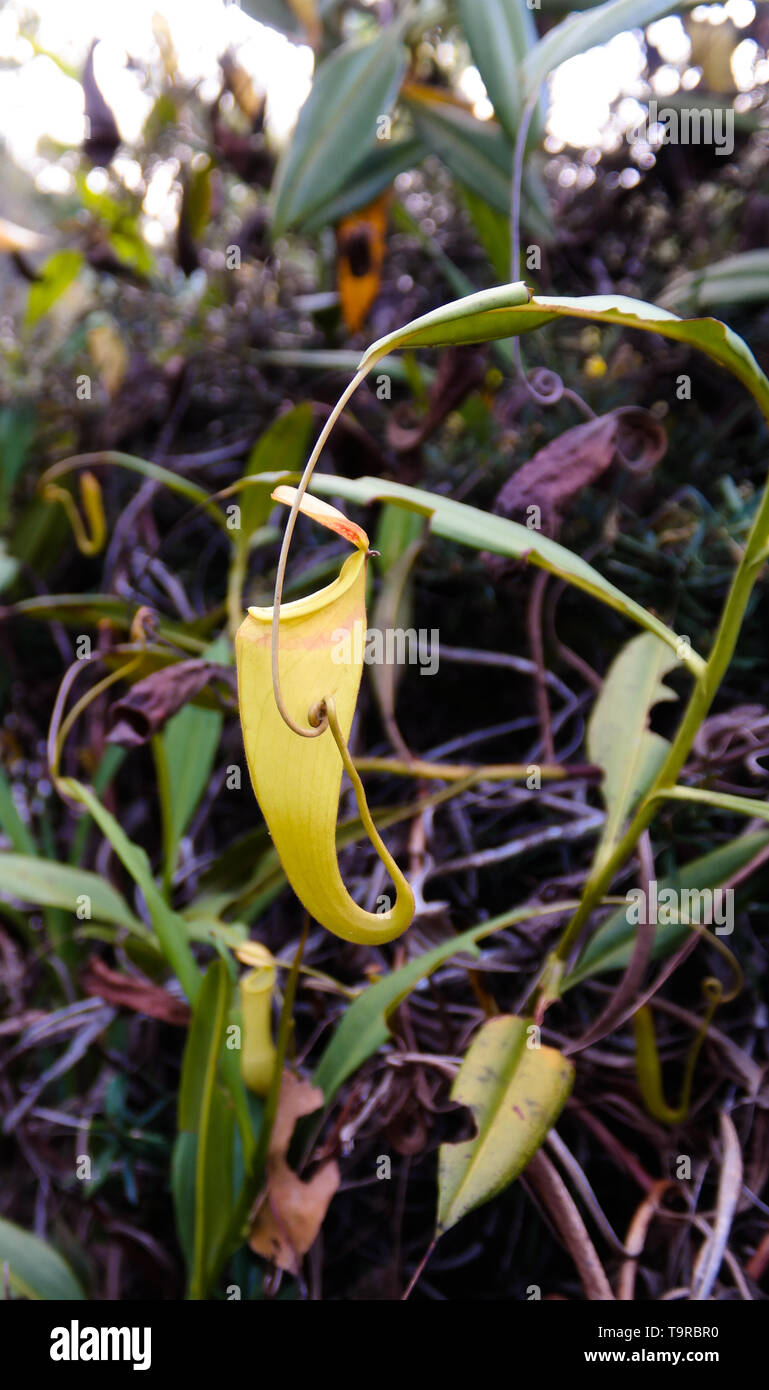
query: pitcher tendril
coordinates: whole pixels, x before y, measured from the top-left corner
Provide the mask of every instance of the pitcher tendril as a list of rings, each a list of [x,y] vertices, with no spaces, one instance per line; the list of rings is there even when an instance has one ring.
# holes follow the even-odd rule
[[[281,689],[279,651],[281,603],[289,551],[299,511],[315,467],[335,423],[345,406],[367,374],[367,369],[358,372],[348,385],[322,428],[297,487],[286,524],[277,567],[273,604],[274,620],[272,634],[271,659],[272,682],[275,702],[283,720],[295,733],[305,738],[314,738],[323,733],[326,723],[308,727],[300,725],[293,720],[284,703]]]

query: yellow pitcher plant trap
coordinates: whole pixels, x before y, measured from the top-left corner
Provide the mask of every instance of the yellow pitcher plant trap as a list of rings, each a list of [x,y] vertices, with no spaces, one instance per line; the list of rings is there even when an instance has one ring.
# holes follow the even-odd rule
[[[365,621],[365,579],[369,540],[364,531],[327,503],[305,494],[298,499],[299,510],[351,541],[355,548],[332,583],[307,597],[279,606],[275,670],[273,664],[273,607],[250,607],[236,637],[239,706],[247,761],[254,791],[290,884],[311,917],[339,937],[359,944],[379,944],[396,938],[408,927],[414,914],[413,892],[375,829],[362,785],[347,748],[362,672],[361,644],[341,642],[340,637]],[[361,819],[396,888],[396,902],[387,911],[372,913],[357,905],[342,880],[337,860],[336,826],[343,769],[352,782]],[[296,507],[297,489],[281,485],[272,494],[274,500]]]

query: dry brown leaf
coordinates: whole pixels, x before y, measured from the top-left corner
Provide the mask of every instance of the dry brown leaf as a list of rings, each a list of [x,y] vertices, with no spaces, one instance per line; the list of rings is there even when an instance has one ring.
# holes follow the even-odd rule
[[[94,956],[88,961],[81,974],[81,984],[86,995],[102,998],[106,1002],[178,1026],[185,1027],[189,1025],[191,1015],[189,1007],[184,1001],[175,998],[165,989],[144,978],[136,977],[111,969],[98,957]]]
[[[595,482],[618,454],[633,472],[646,472],[664,456],[667,442],[665,432],[657,418],[640,407],[623,407],[565,431],[553,439],[517,470],[499,492],[494,504],[495,513],[525,522],[527,508],[533,504],[539,507],[545,532],[552,535],[557,533],[562,515],[571,500],[585,487]]]
[[[256,1215],[249,1241],[251,1248],[283,1270],[298,1275],[301,1260],[317,1238],[331,1200],[339,1185],[340,1173],[336,1161],[330,1160],[320,1166],[309,1181],[302,1181],[286,1162],[287,1154],[296,1123],[302,1117],[313,1113],[323,1105],[324,1098],[321,1090],[287,1070],[283,1074],[279,1101],[269,1147],[267,1193]]]
[[[109,712],[109,731],[106,742],[132,747],[146,743],[150,737],[161,729],[168,719],[212,682],[219,681],[232,687],[232,673],[228,667],[198,659],[188,659],[158,670],[135,684],[126,695],[112,705]]]

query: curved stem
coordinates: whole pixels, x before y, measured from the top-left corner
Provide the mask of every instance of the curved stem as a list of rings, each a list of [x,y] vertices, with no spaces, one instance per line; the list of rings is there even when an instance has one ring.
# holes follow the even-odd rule
[[[511,262],[511,282],[517,282],[520,278],[520,235],[523,164],[526,142],[534,112],[539,101],[538,90],[526,104],[522,112],[514,152],[512,179],[510,222]]]
[[[328,697],[323,703],[325,717],[340,754],[344,768],[352,784],[361,821],[380,859],[385,866],[396,889],[396,912],[398,899],[405,900],[410,921],[415,909],[414,895],[408,882],[386,846],[375,824],[367,803],[365,792],[359,773],[355,766],[340,727],[333,697]]]
[[[277,568],[274,595],[271,639],[272,643],[272,679],[275,702],[283,720],[295,733],[303,737],[315,737],[322,733],[328,724],[325,717],[315,726],[302,727],[296,724],[286,709],[282,696],[279,669],[279,659],[280,609],[289,549],[301,503],[321,453],[337,419],[352,396],[367,374],[368,368],[358,371],[345,390],[327,419],[322,429],[306,465],[296,491],[286,524]]]

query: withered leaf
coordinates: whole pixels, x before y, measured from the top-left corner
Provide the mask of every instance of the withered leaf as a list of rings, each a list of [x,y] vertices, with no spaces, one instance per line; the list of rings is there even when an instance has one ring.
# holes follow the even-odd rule
[[[120,144],[121,138],[115,117],[104,97],[96,81],[94,70],[94,52],[98,41],[94,41],[91,45],[84,69],[82,82],[84,93],[86,128],[86,137],[83,144],[84,151],[94,164],[101,166],[108,165]]]
[[[198,659],[190,659],[162,668],[135,684],[126,695],[112,705],[108,717],[109,730],[107,742],[130,746],[138,746],[144,743],[164,725],[167,720],[211,682],[215,680],[224,682],[231,690],[234,686],[234,675],[228,667]]]
[[[191,1015],[189,1007],[183,1000],[174,998],[164,988],[145,979],[128,975],[110,968],[97,956],[90,958],[80,976],[82,987],[87,995],[101,998],[106,1002],[183,1028],[189,1025]]]
[[[500,491],[494,503],[495,513],[518,520],[525,519],[526,509],[532,505],[539,506],[543,530],[552,536],[558,531],[563,512],[577,493],[597,480],[617,457],[631,471],[640,473],[648,471],[664,456],[668,439],[658,419],[642,407],[623,407],[571,428],[554,438],[513,474]]]
[[[284,1270],[298,1275],[301,1260],[317,1238],[331,1200],[339,1185],[341,1175],[334,1159],[323,1163],[308,1181],[302,1181],[288,1165],[286,1158],[296,1122],[320,1108],[324,1102],[323,1092],[308,1081],[297,1077],[287,1069],[283,1073],[279,1102],[270,1142],[267,1169],[267,1192],[256,1214],[249,1240],[250,1248]]]

